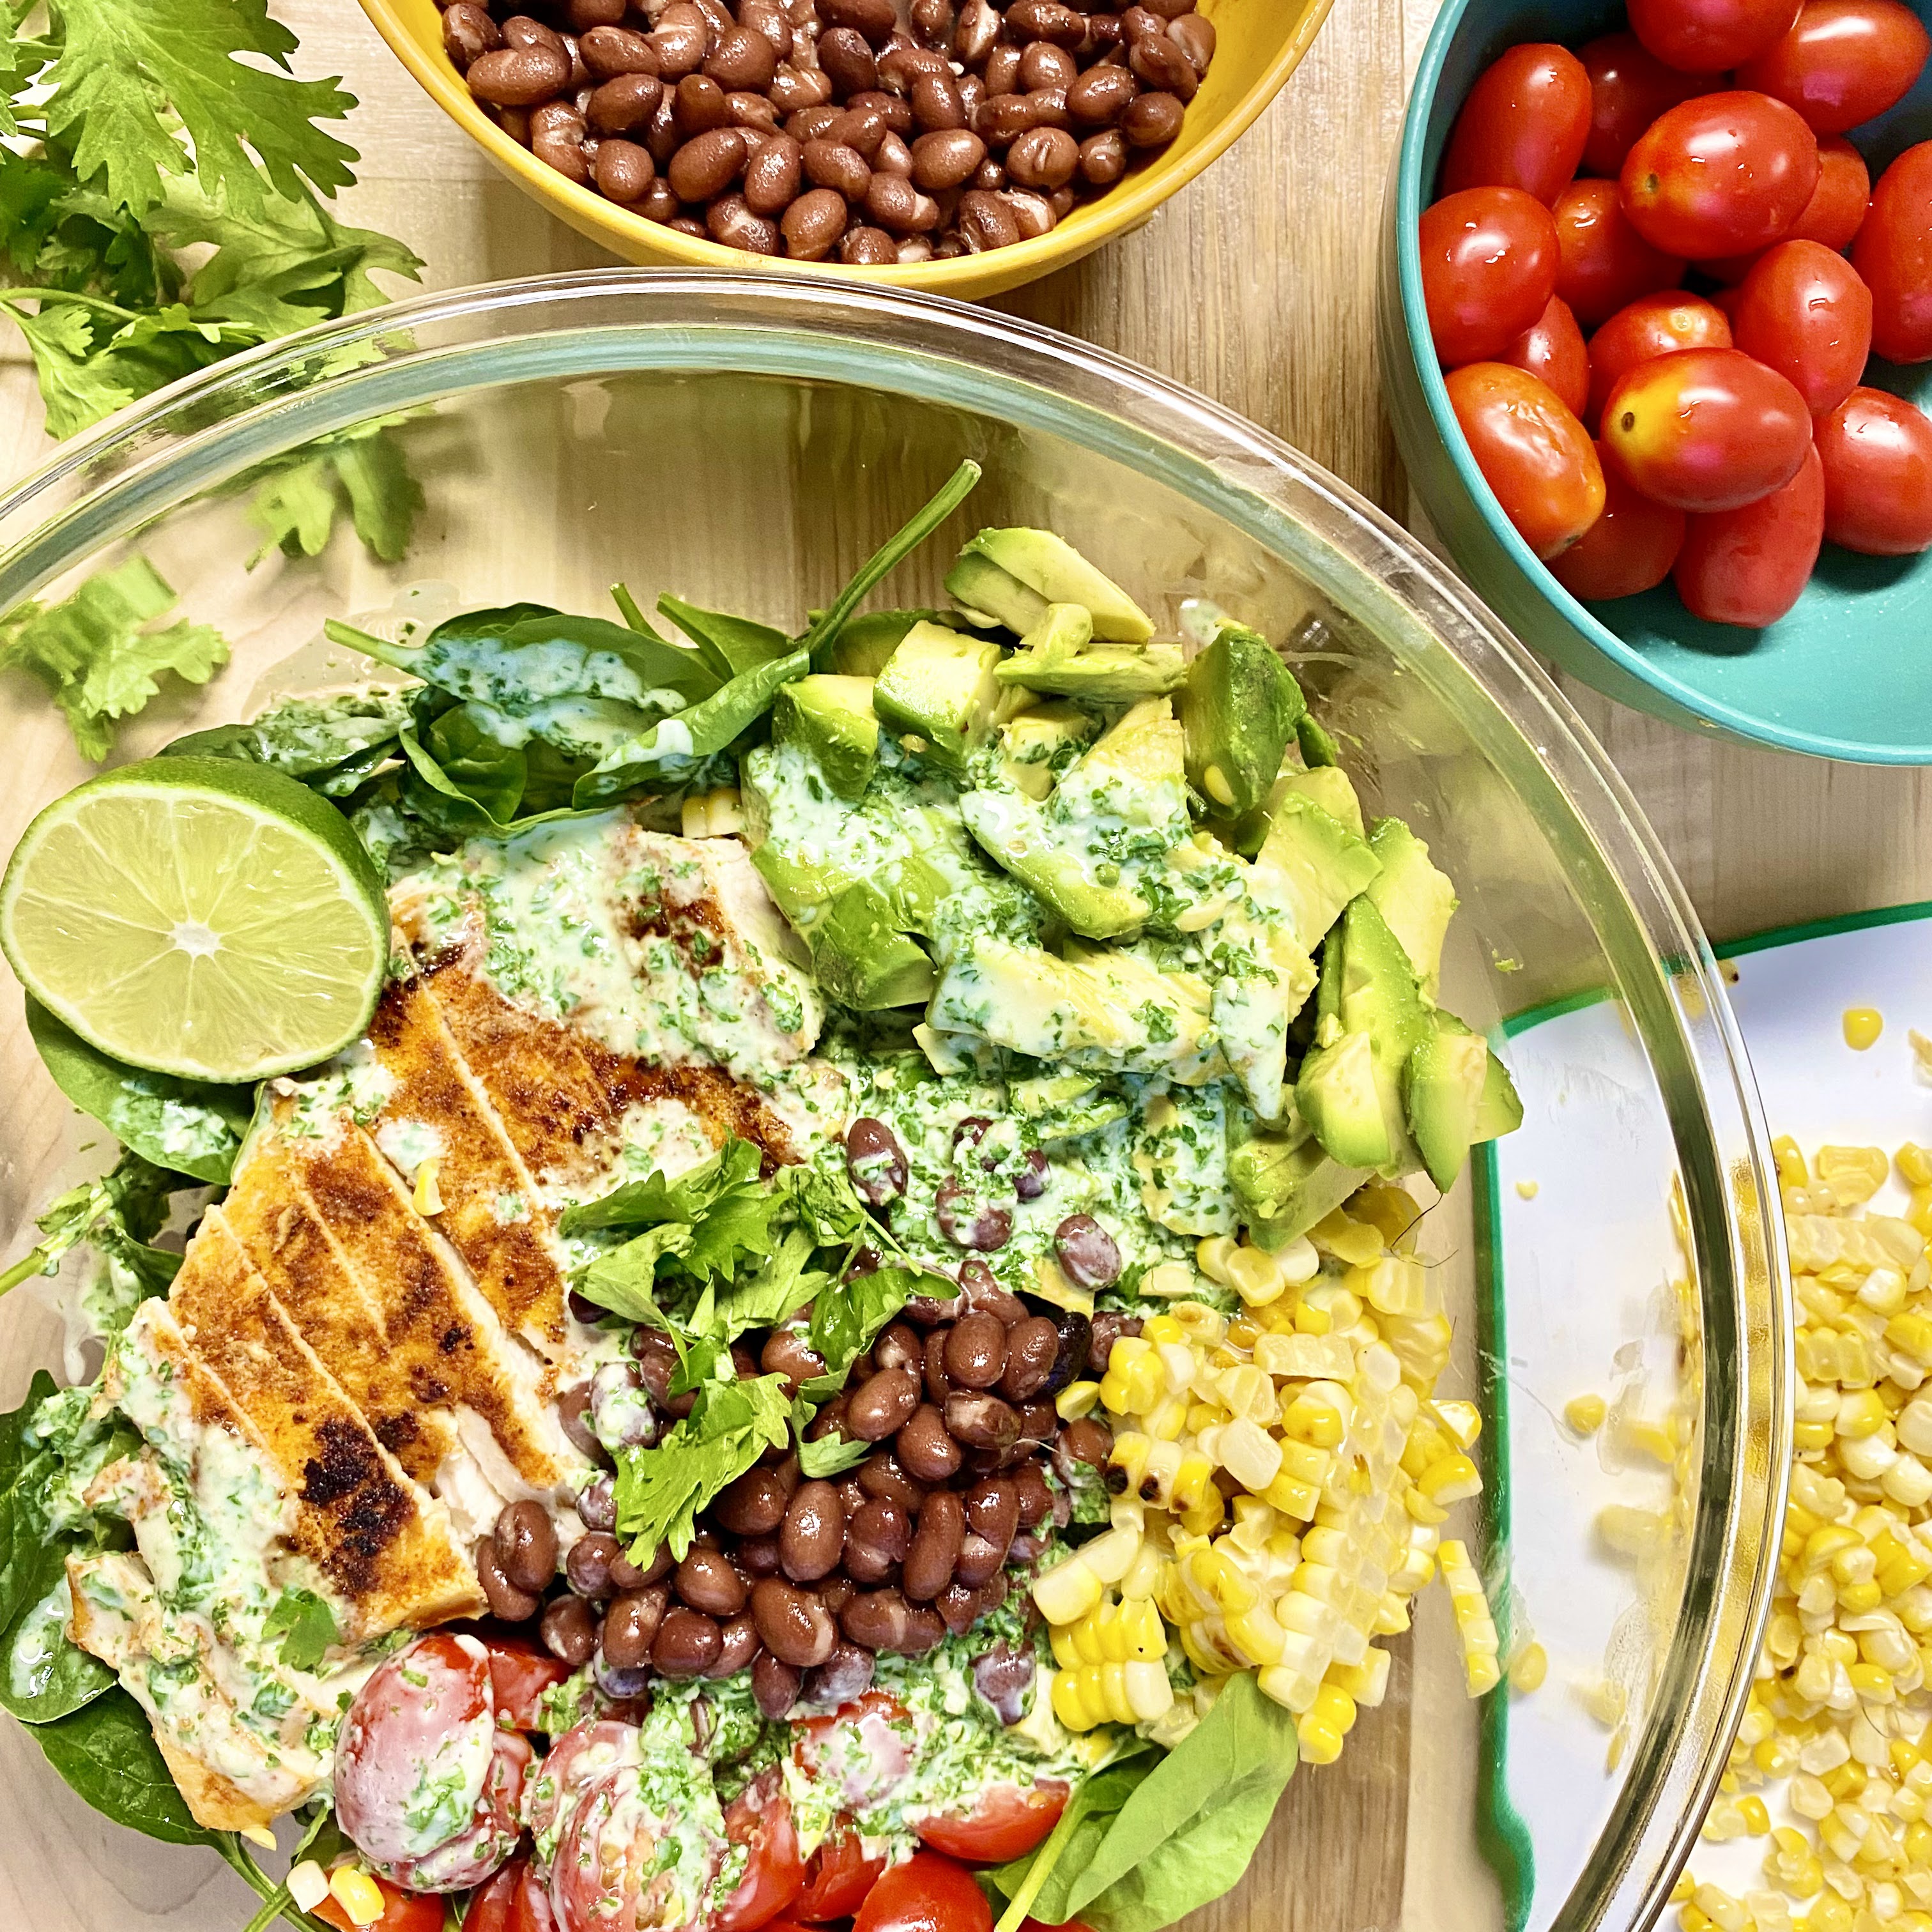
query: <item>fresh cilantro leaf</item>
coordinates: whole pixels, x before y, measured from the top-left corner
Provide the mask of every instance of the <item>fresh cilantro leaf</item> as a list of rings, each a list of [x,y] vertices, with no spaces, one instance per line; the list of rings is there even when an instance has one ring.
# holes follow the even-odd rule
[[[858,1466],[873,1454],[878,1445],[872,1442],[857,1440],[848,1441],[830,1434],[813,1441],[800,1440],[798,1452],[801,1473],[808,1479],[823,1479],[836,1477]]]
[[[717,1304],[719,1321],[728,1340],[752,1328],[771,1325],[813,1300],[832,1278],[824,1271],[806,1270],[815,1245],[809,1232],[794,1228],[770,1255],[757,1274],[749,1280],[724,1291]]]
[[[664,1330],[681,1344],[684,1330],[664,1312],[652,1293],[658,1263],[668,1256],[681,1253],[691,1243],[689,1228],[669,1223],[646,1232],[591,1263],[575,1280],[577,1292],[626,1320]]]
[[[175,605],[176,595],[146,559],[137,555],[124,564],[88,579],[69,598],[50,607],[25,604],[0,622],[0,662],[18,664],[45,682],[64,712],[82,752],[98,762],[110,754],[116,739],[115,721],[140,711],[159,692],[158,677],[170,672],[192,683],[203,683],[228,658],[228,645],[212,628],[182,621],[158,630],[149,627]]]
[[[388,435],[351,436],[328,451],[327,458],[349,499],[353,527],[370,554],[384,562],[398,562],[407,552],[416,515],[425,506],[422,488],[406,466],[399,445]]]
[[[284,1589],[271,1611],[264,1626],[264,1636],[269,1640],[281,1636],[280,1660],[292,1669],[312,1672],[340,1636],[336,1620],[328,1605],[314,1593],[304,1589]]]
[[[761,1259],[771,1255],[773,1241],[771,1222],[784,1204],[772,1189],[754,1184],[729,1191],[702,1213],[694,1226],[690,1246],[678,1257],[678,1268],[699,1282],[728,1281],[742,1262]]]
[[[147,1245],[166,1218],[171,1193],[198,1184],[188,1177],[161,1169],[134,1153],[125,1151],[115,1168],[100,1180],[82,1184],[56,1198],[36,1220],[44,1239],[0,1276],[0,1294],[34,1274],[54,1275],[68,1252],[83,1241],[91,1242],[125,1266],[148,1294],[166,1293],[182,1257]]]
[[[767,1447],[782,1448],[790,1441],[791,1407],[783,1376],[707,1383],[692,1411],[654,1448],[627,1449],[620,1453],[616,1492],[619,1532],[638,1558],[646,1561],[661,1544],[668,1544],[674,1558],[681,1561],[691,1547],[698,1514],[724,1489],[754,1466]]]
[[[166,178],[194,172],[210,195],[225,191],[230,206],[244,212],[260,207],[266,196],[262,176],[285,197],[300,196],[304,179],[326,194],[352,183],[356,151],[314,124],[318,119],[342,119],[355,102],[334,80],[301,81],[287,70],[297,38],[268,15],[264,0],[53,0],[63,45],[50,78],[56,91],[46,110],[49,134],[74,135],[73,166],[83,181],[103,175],[108,193],[138,213],[161,200]],[[191,157],[169,122],[177,117],[193,146]],[[265,64],[244,64],[242,55],[264,56]]]
[[[756,1180],[763,1157],[756,1144],[731,1136],[715,1155],[670,1180],[658,1170],[643,1180],[630,1183],[593,1202],[573,1206],[565,1211],[559,1226],[565,1234],[601,1228],[650,1226],[668,1222],[694,1222],[726,1192]]]
[[[806,1335],[807,1343],[827,1364],[826,1372],[805,1382],[800,1392],[814,1402],[826,1401],[842,1390],[853,1362],[915,1294],[933,1293],[943,1286],[956,1294],[956,1287],[941,1277],[894,1266],[850,1279],[814,1299]]]
[[[819,1151],[810,1163],[784,1169],[778,1179],[790,1192],[801,1223],[811,1231],[819,1245],[830,1246],[847,1245],[862,1235],[884,1234],[884,1230],[872,1217],[850,1184],[842,1147],[834,1142]]]

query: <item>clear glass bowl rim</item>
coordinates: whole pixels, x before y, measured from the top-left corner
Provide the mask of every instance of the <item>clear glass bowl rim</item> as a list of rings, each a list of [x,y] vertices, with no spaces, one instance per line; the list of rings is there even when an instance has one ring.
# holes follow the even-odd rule
[[[509,281],[422,296],[284,339],[172,385],[72,441],[0,500],[0,612],[190,496],[228,482],[270,456],[372,416],[511,383],[652,370],[776,375],[907,394],[1051,433],[1156,478],[1270,547],[1418,670],[1543,824],[1568,820],[1595,865],[1579,894],[1608,956],[1607,926],[1640,938],[1643,972],[1618,984],[1648,1048],[1678,1055],[1688,1090],[1666,1095],[1683,1172],[1704,1315],[1706,1389],[1702,1467],[1682,1612],[1620,1799],[1552,1924],[1557,1932],[1636,1932],[1655,1922],[1694,1840],[1744,1709],[1770,1598],[1788,1480],[1792,1396],[1788,1271],[1768,1144],[1756,1088],[1715,962],[1690,904],[1632,794],[1554,682],[1469,590],[1388,516],[1280,440],[1185,387],[1056,331],[939,297],[765,274],[616,268]]]

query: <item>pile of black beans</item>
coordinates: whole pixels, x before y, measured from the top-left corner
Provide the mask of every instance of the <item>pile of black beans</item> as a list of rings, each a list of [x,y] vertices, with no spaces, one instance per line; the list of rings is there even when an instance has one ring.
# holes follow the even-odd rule
[[[451,0],[443,6],[443,44],[473,94],[506,130],[553,170],[649,219],[754,254],[884,266],[983,252],[1049,232],[1078,202],[1121,180],[1134,158],[1174,141],[1215,52],[1215,28],[1185,0]]]

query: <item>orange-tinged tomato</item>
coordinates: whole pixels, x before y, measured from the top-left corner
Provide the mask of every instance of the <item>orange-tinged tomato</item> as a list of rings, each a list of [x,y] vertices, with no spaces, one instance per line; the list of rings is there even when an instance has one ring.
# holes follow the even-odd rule
[[[1666,354],[1690,348],[1731,346],[1732,328],[1724,314],[1711,302],[1684,291],[1641,296],[1607,320],[1592,338],[1588,346],[1590,379],[1588,406],[1591,421],[1598,419],[1611,388],[1634,367]]]
[[[1589,41],[1577,51],[1592,86],[1592,116],[1582,164],[1591,175],[1614,178],[1634,140],[1666,110],[1702,92],[1702,81],[1667,67],[1628,32],[1619,32]]]
[[[1690,516],[1672,574],[1679,596],[1693,614],[1711,622],[1760,628],[1775,622],[1796,603],[1815,564],[1823,536],[1825,499],[1820,460],[1816,449],[1808,443],[1798,470],[1780,488],[1747,506],[1720,513]]]
[[[1443,162],[1438,192],[1445,195],[1474,187],[1506,187],[1520,189],[1547,206],[1576,174],[1590,125],[1592,86],[1578,58],[1559,45],[1534,43],[1512,46],[1478,78],[1458,115]]]
[[[1873,388],[1858,387],[1816,428],[1817,447],[1823,472],[1826,538],[1860,554],[1882,556],[1912,554],[1932,548],[1932,422],[1911,403]]]
[[[1790,481],[1811,446],[1811,423],[1801,395],[1785,378],[1736,349],[1700,349],[1676,352],[1636,366],[1612,388],[1603,411],[1600,432],[1611,458],[1636,487],[1654,500],[1692,512],[1712,512],[1738,508],[1762,497]]]
[[[1622,203],[1634,226],[1656,249],[1691,259],[1726,256],[1765,247],[1786,236],[1804,210],[1817,184],[1820,170],[1816,136],[1793,110],[1763,94],[1735,90],[1700,96],[1668,110],[1638,139],[1625,158],[1618,181]]]
[[[1852,263],[1872,292],[1874,303],[1873,346],[1879,355],[1894,362],[1910,363],[1932,359],[1932,141],[1905,149],[1882,173],[1874,190],[1869,213],[1853,246]]]
[[[973,1862],[1003,1863],[1024,1855],[1048,1836],[1064,1809],[1069,1793],[1068,1786],[1058,1780],[1042,1780],[1026,1790],[1010,1784],[992,1786],[981,1794],[971,1810],[964,1814],[929,1817],[914,1828],[922,1843],[932,1850]]]
[[[1521,190],[1503,188],[1466,190],[1441,200],[1422,214],[1418,232],[1423,286],[1432,342],[1445,368],[1497,356],[1538,319],[1554,291],[1558,259],[1556,226],[1548,208]]]
[[[1819,140],[1820,177],[1810,201],[1784,239],[1813,241],[1838,252],[1852,244],[1865,218],[1870,198],[1870,181],[1864,157],[1841,136],[1825,136]],[[1700,271],[1723,283],[1740,284],[1762,256],[1762,250],[1699,262]]]
[[[1446,380],[1450,400],[1474,460],[1507,517],[1539,558],[1554,557],[1582,536],[1600,514],[1604,502],[1604,482],[1596,451],[1582,425],[1546,384],[1514,365],[1494,362],[1472,364],[1454,372]]]
[[[1873,304],[1870,292],[1844,256],[1814,242],[1794,241],[1778,244],[1762,256],[1742,286],[1732,330],[1736,347],[1782,375],[1797,388],[1814,416],[1834,411],[1858,384],[1871,344]]]
[[[1548,565],[1553,575],[1573,596],[1588,602],[1609,601],[1650,590],[1666,580],[1682,545],[1685,526],[1684,512],[1647,500],[1618,472],[1613,463],[1604,461],[1606,500],[1603,514],[1579,541]]]
[[[923,1850],[885,1872],[870,1892],[856,1914],[854,1932],[992,1932],[993,1916],[987,1898],[964,1866],[933,1851]]]
[[[341,1932],[442,1932],[445,1916],[445,1900],[440,1896],[404,1890],[380,1876],[372,1875],[382,1895],[385,1908],[382,1916],[370,1925],[357,1928],[332,1892],[316,1908],[314,1916]]]
[[[1910,91],[1932,50],[1932,37],[1916,14],[1898,0],[1806,0],[1790,32],[1741,67],[1735,78],[1738,86],[1764,92],[1789,104],[1820,134],[1840,134],[1886,111]]]
[[[1554,292],[1566,303],[1581,328],[1591,330],[1640,295],[1676,287],[1683,278],[1684,262],[1652,247],[1633,226],[1622,208],[1616,182],[1580,179],[1561,193],[1552,210],[1560,257]]]
[[[1567,304],[1553,296],[1538,322],[1521,336],[1498,359],[1523,369],[1547,384],[1572,411],[1580,416],[1586,407],[1590,380],[1590,364],[1582,334]]]
[[[1797,0],[1631,0],[1628,9],[1630,26],[1642,44],[1666,65],[1684,72],[1712,75],[1739,64],[1779,39],[1790,27],[1798,13]]]

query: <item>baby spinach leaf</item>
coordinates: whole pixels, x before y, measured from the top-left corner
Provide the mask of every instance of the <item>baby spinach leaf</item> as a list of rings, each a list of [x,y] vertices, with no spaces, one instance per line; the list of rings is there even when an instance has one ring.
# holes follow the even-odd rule
[[[323,699],[290,698],[250,723],[229,724],[185,735],[164,747],[161,756],[214,756],[262,764],[310,783],[352,761],[363,762],[372,752],[392,746],[408,716],[406,700],[400,692],[370,692]]]
[[[14,1621],[0,1640],[0,1704],[23,1723],[36,1725],[57,1722],[104,1694],[116,1680],[109,1666],[70,1641],[64,1630],[69,1605],[60,1588],[65,1571],[65,1551],[56,1545],[48,1549],[47,1586]]]
[[[1118,1756],[1076,1787],[1053,1831],[1036,1850],[982,1876],[1010,1904],[999,1921],[996,1932],[1012,1932],[1029,1916],[1043,1924],[1059,1925],[1072,1915],[1066,1903],[1073,1885],[1088,1868],[1123,1806],[1155,1768],[1154,1747],[1139,1738],[1130,1738]]]
[[[280,1660],[292,1669],[312,1672],[340,1637],[336,1620],[328,1605],[314,1592],[304,1589],[284,1589],[270,1612],[263,1627],[266,1640],[281,1636]]]
[[[697,644],[700,653],[724,681],[789,655],[796,646],[787,634],[766,625],[726,614],[704,610],[666,593],[659,597],[657,609]]]
[[[122,1144],[152,1162],[211,1184],[226,1184],[254,1112],[253,1088],[216,1085],[128,1068],[84,1040],[28,994],[26,1004],[29,1031],[47,1071],[74,1106],[106,1127]]]
[[[677,782],[686,778],[707,758],[726,748],[769,709],[781,687],[808,673],[811,658],[802,649],[735,676],[714,694],[613,747],[576,785],[573,802],[580,808],[611,803],[637,790]]]
[[[146,1714],[131,1696],[117,1687],[65,1718],[37,1728],[34,1733],[56,1772],[94,1809],[110,1820],[154,1838],[172,1844],[219,1845],[225,1834],[210,1832],[195,1822],[160,1752]]]
[[[18,1409],[0,1417],[0,1624],[10,1625],[52,1584],[43,1582],[43,1552],[50,1540],[41,1501],[58,1466],[56,1455],[32,1431],[41,1406],[58,1392],[52,1377],[43,1369],[33,1375],[26,1400]]]
[[[434,758],[442,775],[456,790],[478,804],[495,824],[504,826],[516,818],[524,794],[528,771],[527,755],[520,744],[506,741],[500,716],[488,705],[470,700],[439,715],[430,724],[422,747]]]
[[[668,1543],[674,1557],[680,1561],[691,1547],[698,1514],[724,1488],[751,1468],[767,1447],[782,1448],[790,1441],[791,1410],[782,1376],[706,1383],[692,1412],[654,1448],[626,1449],[620,1454],[616,1493],[619,1532],[638,1558],[646,1562],[660,1544]]]

